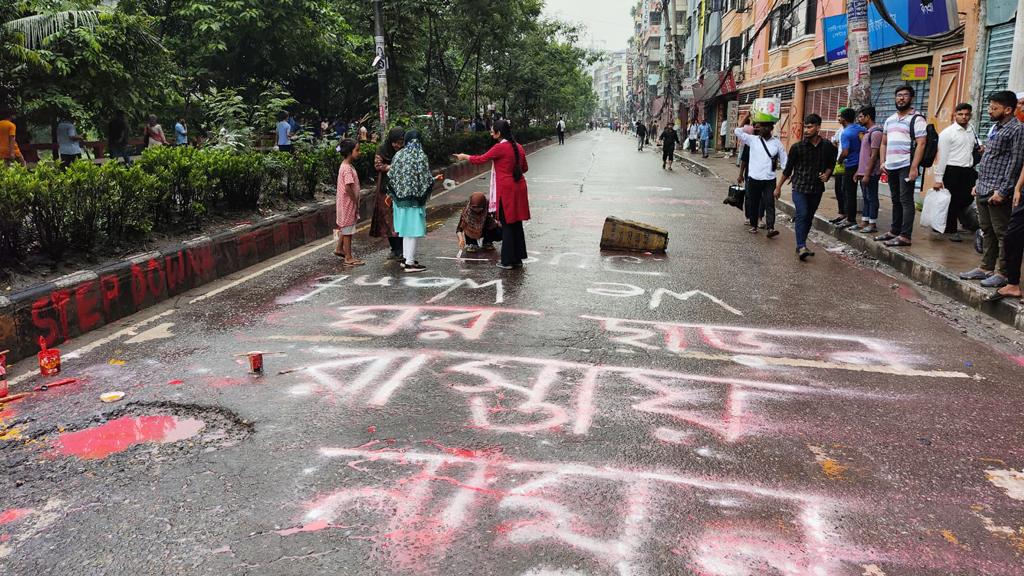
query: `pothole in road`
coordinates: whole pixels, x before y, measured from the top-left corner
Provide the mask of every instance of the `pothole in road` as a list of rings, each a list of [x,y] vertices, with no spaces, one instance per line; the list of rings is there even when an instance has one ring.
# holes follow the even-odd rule
[[[253,425],[232,412],[223,408],[170,402],[136,402],[93,418],[72,428],[43,430],[19,438],[23,442],[5,442],[0,448],[25,445],[41,451],[45,460],[65,460],[92,461],[110,458],[145,459],[163,459],[198,453],[206,453],[236,445],[253,432]]]

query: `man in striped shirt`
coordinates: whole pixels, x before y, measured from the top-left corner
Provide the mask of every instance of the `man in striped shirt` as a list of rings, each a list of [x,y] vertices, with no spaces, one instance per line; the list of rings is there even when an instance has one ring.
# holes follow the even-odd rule
[[[922,115],[917,113],[912,106],[915,90],[908,85],[896,88],[895,95],[897,111],[885,121],[880,152],[880,157],[884,158],[884,168],[887,173],[892,199],[893,212],[890,232],[874,238],[889,247],[910,246],[916,210],[914,194],[917,180],[920,174],[919,167],[923,156],[926,137],[927,119]]]

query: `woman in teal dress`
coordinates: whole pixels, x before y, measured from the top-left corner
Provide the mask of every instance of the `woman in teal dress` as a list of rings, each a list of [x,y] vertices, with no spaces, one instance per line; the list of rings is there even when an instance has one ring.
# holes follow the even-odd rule
[[[428,159],[422,147],[417,130],[410,130],[405,137],[405,146],[395,154],[388,177],[388,190],[393,202],[393,218],[395,232],[402,238],[404,261],[401,266],[405,272],[412,273],[427,270],[415,258],[418,239],[426,236],[426,205],[432,191],[435,180],[430,171]]]

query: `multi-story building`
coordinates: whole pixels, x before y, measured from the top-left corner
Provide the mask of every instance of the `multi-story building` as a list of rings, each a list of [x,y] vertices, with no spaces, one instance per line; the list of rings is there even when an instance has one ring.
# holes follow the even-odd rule
[[[598,99],[597,117],[602,121],[624,121],[629,115],[626,105],[627,85],[629,74],[625,50],[607,54],[594,68],[594,89]]]

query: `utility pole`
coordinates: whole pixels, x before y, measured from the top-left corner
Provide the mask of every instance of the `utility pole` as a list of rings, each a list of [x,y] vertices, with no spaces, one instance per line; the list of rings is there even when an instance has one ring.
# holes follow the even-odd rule
[[[1013,47],[1012,47],[1009,76],[1007,90],[1018,91],[1024,90],[1024,0],[1018,0],[1017,14],[1015,26]]]
[[[381,137],[381,141],[384,142],[388,129],[389,113],[387,77],[388,63],[385,48],[385,44],[382,0],[372,0],[374,7],[376,53],[373,65],[377,70],[378,84],[379,114]]]
[[[870,72],[870,54],[868,28],[868,0],[848,0],[847,12],[848,16],[848,69],[849,87],[848,92],[850,105],[856,109],[872,104]]]
[[[978,0],[977,5],[976,30],[977,30],[974,54],[971,63],[971,75],[967,101],[977,103],[973,114],[975,126],[979,126],[986,108],[981,104],[984,100],[983,90],[984,82],[984,71],[987,54],[988,34],[988,29],[986,25],[987,15],[987,0]],[[1011,68],[1011,75],[1014,73]]]

